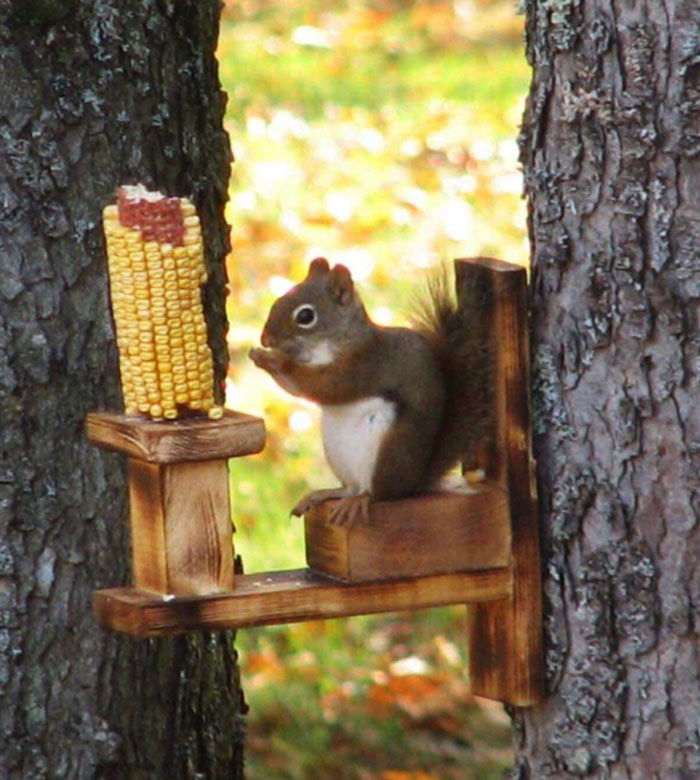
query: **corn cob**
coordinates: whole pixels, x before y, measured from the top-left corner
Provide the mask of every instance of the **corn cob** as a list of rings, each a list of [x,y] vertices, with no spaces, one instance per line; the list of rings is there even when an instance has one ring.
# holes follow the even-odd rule
[[[207,341],[207,333],[201,298],[201,287],[206,281],[201,230],[195,208],[187,199],[169,198],[138,185],[119,187],[116,204],[107,206],[102,214],[106,240],[112,305],[114,315],[125,409],[127,415],[142,414],[155,419],[176,419],[185,409],[204,412],[214,419],[222,417],[223,409],[214,402],[213,360]]]

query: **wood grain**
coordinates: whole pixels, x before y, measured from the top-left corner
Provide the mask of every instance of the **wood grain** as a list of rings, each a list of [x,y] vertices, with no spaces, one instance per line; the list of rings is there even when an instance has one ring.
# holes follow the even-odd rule
[[[134,584],[139,588],[163,594],[196,595],[233,589],[233,556],[232,529],[229,500],[227,463],[225,459],[193,463],[167,464],[152,463],[129,457],[129,486]]]
[[[166,553],[168,568],[168,593],[193,595],[232,590],[234,585],[233,560],[233,531],[229,497],[227,460],[222,459],[204,462],[162,465],[162,486],[165,522]]]
[[[495,429],[492,443],[480,457],[489,482],[470,495],[436,494],[372,506],[370,522],[346,530],[326,523],[331,501],[313,511],[306,520],[307,557],[315,571],[275,572],[237,577],[233,592],[232,546],[225,457],[258,451],[264,445],[264,427],[258,419],[229,412],[223,421],[194,420],[160,423],[102,414],[89,416],[87,430],[92,443],[129,454],[135,587],[95,592],[94,611],[101,625],[141,636],[156,636],[197,630],[245,627],[461,603],[470,604],[470,675],[473,692],[519,706],[531,705],[543,697],[541,580],[537,505],[530,443],[526,279],[523,268],[486,258],[456,261],[458,298],[465,285],[477,284],[495,300],[491,331],[495,358]]]
[[[509,509],[506,494],[502,488],[483,486],[468,494],[450,493],[433,494],[371,505],[369,523],[357,523],[351,529],[328,524],[327,517],[336,501],[329,501],[314,508],[305,518],[306,552],[308,565],[316,571],[354,582],[411,577],[462,571],[471,571],[506,566],[510,563],[510,534]]]
[[[205,417],[193,417],[172,421],[157,421],[104,412],[87,414],[86,434],[89,441],[96,446],[126,454],[148,462],[165,464],[170,463],[210,460],[242,456],[259,452],[263,449],[265,442],[265,427],[262,419],[227,409],[220,420],[211,420]]]
[[[165,516],[162,492],[161,465],[132,458],[128,458],[128,480],[132,558],[132,575],[134,584],[140,588],[160,593],[168,593],[168,573],[165,534]]]
[[[474,572],[447,574],[385,582],[361,583],[342,583],[326,577],[315,576],[305,569],[286,572],[275,572],[237,576],[235,592],[194,598],[180,597],[164,598],[133,588],[124,588],[96,591],[93,595],[93,606],[96,619],[103,627],[143,637],[170,635],[191,631],[237,628],[333,618],[364,614],[419,609],[438,605],[502,599],[511,592],[511,576],[507,568]]]
[[[507,491],[511,514],[513,591],[511,599],[491,604],[474,604],[469,607],[470,637],[470,681],[474,693],[521,706],[532,705],[543,698],[541,571],[539,549],[538,517],[530,434],[528,329],[526,269],[491,259],[479,258],[456,262],[458,297],[462,285],[474,284],[476,274],[486,275],[486,281],[492,286],[495,305],[492,331],[496,358],[495,394],[496,414],[495,446],[489,451],[483,464],[488,478],[502,484]]]

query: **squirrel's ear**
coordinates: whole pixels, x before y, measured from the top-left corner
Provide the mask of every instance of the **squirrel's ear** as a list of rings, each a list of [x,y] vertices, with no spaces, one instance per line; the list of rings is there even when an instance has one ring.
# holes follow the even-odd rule
[[[350,271],[344,265],[338,264],[333,267],[330,273],[328,284],[331,295],[336,301],[342,305],[349,303],[353,298],[353,293],[354,287]]]
[[[328,261],[324,258],[319,257],[313,260],[310,264],[308,273],[307,278],[313,277],[317,275],[326,274],[329,272],[330,268]]]

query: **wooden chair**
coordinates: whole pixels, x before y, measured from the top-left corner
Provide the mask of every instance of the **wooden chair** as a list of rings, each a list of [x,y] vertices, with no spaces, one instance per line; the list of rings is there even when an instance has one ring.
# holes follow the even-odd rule
[[[346,530],[325,523],[326,506],[319,507],[305,518],[308,569],[234,575],[227,460],[262,450],[266,433],[261,419],[231,411],[218,421],[194,419],[158,423],[111,414],[89,414],[85,427],[92,444],[127,454],[133,563],[133,586],[96,591],[93,598],[95,615],[102,626],[145,638],[205,629],[237,628],[465,603],[469,618],[469,674],[473,693],[521,706],[533,705],[543,696],[541,580],[536,493],[530,442],[526,277],[525,269],[490,258],[456,260],[457,294],[461,301],[465,286],[477,283],[490,289],[495,303],[491,328],[495,360],[494,385],[495,420],[493,442],[481,459],[485,478],[471,493],[435,494],[373,505],[370,522]]]

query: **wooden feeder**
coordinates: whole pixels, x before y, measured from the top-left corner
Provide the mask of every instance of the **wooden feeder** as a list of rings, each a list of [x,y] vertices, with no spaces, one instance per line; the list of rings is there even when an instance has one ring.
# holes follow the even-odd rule
[[[495,299],[492,328],[496,358],[494,400],[496,408],[494,442],[481,464],[487,478],[470,493],[441,493],[372,505],[370,522],[345,529],[325,523],[330,501],[305,517],[307,569],[234,575],[226,459],[257,452],[265,445],[263,420],[229,411],[221,420],[196,419],[156,422],[103,413],[88,415],[87,436],[93,444],[128,455],[134,586],[96,591],[93,598],[95,615],[102,626],[141,637],[170,635],[194,630],[236,628],[457,604],[469,605],[469,670],[472,692],[522,707],[536,703],[543,696],[541,580],[535,481],[530,442],[526,281],[525,269],[493,259],[479,258],[456,261],[457,293],[469,284],[489,285]]]

